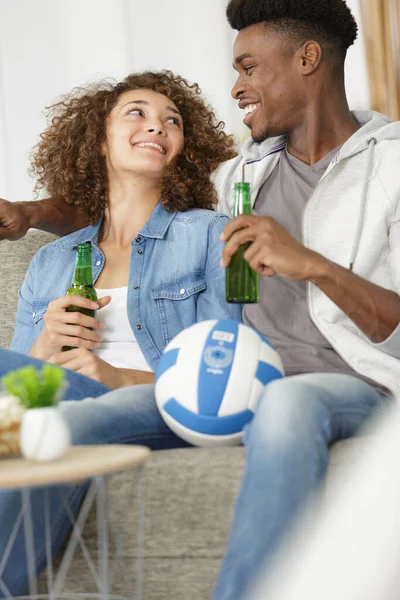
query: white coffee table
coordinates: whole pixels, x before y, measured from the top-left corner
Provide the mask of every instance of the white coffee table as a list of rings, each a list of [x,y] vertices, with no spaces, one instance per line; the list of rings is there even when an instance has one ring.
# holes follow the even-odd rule
[[[116,535],[110,529],[108,510],[106,480],[107,476],[124,471],[134,471],[139,498],[138,547],[142,545],[144,502],[142,469],[150,454],[150,450],[144,446],[124,445],[95,445],[71,447],[63,457],[54,461],[42,463],[21,458],[0,459],[0,490],[12,489],[20,491],[22,507],[5,551],[0,559],[0,590],[6,598],[16,598],[9,594],[2,579],[5,564],[12,547],[16,532],[22,524],[24,528],[29,584],[29,596],[18,596],[19,599],[34,599],[89,598],[105,600],[129,600],[141,598],[142,565],[141,553],[136,560],[136,590],[132,590],[129,596],[114,595],[110,594],[110,554],[109,543],[110,535]],[[38,588],[33,533],[33,518],[30,500],[31,489],[62,484],[76,484],[90,479],[90,484],[78,515],[75,519],[65,496],[60,498],[71,521],[72,532],[56,573],[51,549],[50,520],[45,494],[45,531],[47,566],[47,593],[38,593]],[[98,593],[62,593],[63,586],[76,549],[79,545],[97,584]],[[83,530],[91,508],[96,503],[97,514],[97,556],[92,558],[83,538]]]

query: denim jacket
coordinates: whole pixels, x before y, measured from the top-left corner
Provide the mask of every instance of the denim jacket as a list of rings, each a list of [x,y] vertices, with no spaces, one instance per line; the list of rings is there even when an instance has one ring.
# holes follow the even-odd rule
[[[223,244],[218,238],[229,218],[210,210],[194,209],[184,212],[167,212],[160,201],[142,230],[132,239],[127,301],[129,322],[143,354],[151,368],[155,370],[164,348],[181,330],[199,321],[220,318],[241,320],[241,305],[228,304],[225,300],[225,270],[219,266]],[[28,353],[43,327],[43,318],[50,301],[63,296],[71,283],[74,269],[77,243],[92,241],[92,262],[94,283],[99,276],[105,263],[105,258],[97,243],[101,221],[94,225],[82,229],[42,247],[33,258],[20,291],[14,336],[10,349],[22,353]]]

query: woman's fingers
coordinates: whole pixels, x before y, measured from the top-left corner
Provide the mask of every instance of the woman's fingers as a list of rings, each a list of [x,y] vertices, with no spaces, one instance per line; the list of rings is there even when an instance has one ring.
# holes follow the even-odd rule
[[[103,308],[103,307],[108,305],[111,301],[111,296],[107,295],[109,296],[105,296],[99,299],[98,300],[99,309]]]
[[[47,329],[48,337],[51,344],[55,346],[62,343],[65,344],[65,338],[74,338],[74,340],[82,340],[82,343],[72,345],[76,345],[90,348],[98,347],[101,341],[101,336],[96,332],[81,326],[67,325],[57,323],[52,327]],[[84,344],[83,342],[88,342],[93,345]]]
[[[92,360],[92,355],[83,348],[77,348],[65,352],[55,353],[49,360],[49,362],[68,369],[72,370],[77,371],[82,368]]]
[[[104,328],[103,322],[94,317],[89,316],[78,312],[50,312],[50,311],[44,314],[44,321],[47,328],[51,329],[58,324],[67,324],[75,326],[80,326],[85,328],[100,329]]]
[[[64,310],[70,306],[77,306],[81,308],[86,308],[92,310],[96,310],[99,308],[99,304],[88,299],[77,295],[68,294],[50,302],[48,306],[48,310],[54,311]]]

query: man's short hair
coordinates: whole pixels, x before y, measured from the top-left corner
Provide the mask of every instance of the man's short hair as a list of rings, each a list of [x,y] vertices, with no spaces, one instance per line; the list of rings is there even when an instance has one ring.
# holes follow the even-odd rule
[[[230,0],[226,11],[228,22],[232,28],[239,31],[249,26],[261,23],[285,35],[288,40],[300,47],[302,43],[312,39],[324,45],[328,45],[335,54],[344,60],[348,48],[353,44],[357,37],[358,26],[349,8],[344,0]]]

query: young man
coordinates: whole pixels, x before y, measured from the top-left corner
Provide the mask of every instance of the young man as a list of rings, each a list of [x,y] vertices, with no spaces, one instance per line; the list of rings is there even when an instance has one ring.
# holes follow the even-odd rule
[[[400,299],[397,292],[400,284],[400,233],[399,216],[400,182],[395,175],[400,156],[400,125],[376,113],[352,114],[348,107],[344,87],[344,61],[347,49],[356,39],[357,25],[343,0],[231,0],[226,11],[230,25],[239,31],[234,48],[234,66],[239,75],[232,93],[245,113],[244,121],[253,136],[244,146],[241,155],[225,164],[216,175],[215,183],[220,195],[220,209],[229,212],[233,181],[240,180],[243,163],[252,188],[255,215],[239,217],[227,225],[224,236],[226,243],[222,266],[226,266],[240,243],[252,241],[245,257],[261,275],[261,303],[244,307],[244,318],[273,342],[282,357],[287,377],[266,387],[256,415],[245,434],[248,458],[226,555],[214,596],[215,600],[240,600],[258,568],[271,555],[299,511],[315,491],[326,473],[329,445],[340,439],[353,436],[369,417],[387,403],[391,392],[400,392],[398,374],[400,351]],[[51,200],[42,203],[1,206],[6,237],[15,239],[24,234],[28,225],[64,233],[73,228],[72,220],[61,215],[64,207]],[[119,409],[116,397],[108,406],[107,423]],[[85,401],[69,410],[84,411]],[[87,433],[82,430],[76,439],[85,442]]]

